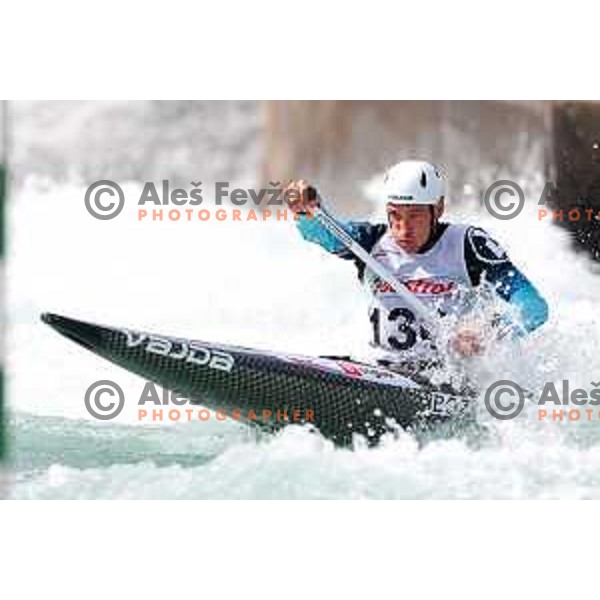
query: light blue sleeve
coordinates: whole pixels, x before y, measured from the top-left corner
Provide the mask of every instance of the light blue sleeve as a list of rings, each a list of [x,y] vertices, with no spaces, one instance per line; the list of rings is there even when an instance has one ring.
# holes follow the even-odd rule
[[[329,253],[338,254],[342,253],[345,249],[344,244],[316,219],[312,218],[305,214],[300,214],[297,223],[297,227],[304,240],[318,244]],[[336,218],[336,222],[350,235],[352,235],[352,229],[346,224],[340,223]]]
[[[538,328],[547,321],[549,311],[547,303],[531,282],[512,262],[504,250],[484,229],[470,226],[465,237],[465,260],[473,285],[477,286],[483,278],[493,285],[498,295],[516,309],[514,318],[507,314],[498,320],[498,324],[510,334],[522,336]]]
[[[541,326],[548,320],[549,312],[547,303],[530,282],[526,281],[521,284],[510,296],[509,302],[518,309],[522,325],[527,332],[531,332]]]
[[[319,245],[328,252],[345,259],[350,259],[354,258],[353,254],[349,251],[341,241],[316,219],[312,218],[305,214],[300,214],[296,223],[298,229],[305,240]],[[357,242],[369,253],[376,243],[387,229],[387,226],[382,224],[372,224],[368,222],[343,222],[336,218],[336,222]]]

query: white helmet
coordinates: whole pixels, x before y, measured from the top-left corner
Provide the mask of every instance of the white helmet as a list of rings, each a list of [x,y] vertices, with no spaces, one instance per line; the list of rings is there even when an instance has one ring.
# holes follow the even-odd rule
[[[435,205],[446,196],[446,183],[445,178],[440,170],[432,164],[424,161],[409,160],[400,162],[389,169],[384,176],[384,198],[385,204],[406,204]]]

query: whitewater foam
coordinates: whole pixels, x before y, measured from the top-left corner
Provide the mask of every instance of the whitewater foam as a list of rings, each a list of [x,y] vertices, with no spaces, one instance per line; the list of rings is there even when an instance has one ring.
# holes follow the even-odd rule
[[[358,498],[493,497],[600,497],[600,426],[595,423],[538,423],[531,405],[513,422],[496,422],[482,409],[479,418],[484,435],[463,434],[424,441],[408,432],[372,451],[358,445],[353,451],[338,449],[319,436],[296,427],[259,439],[237,424],[218,422],[152,426],[136,424],[135,406],[126,408],[115,425],[92,422],[83,405],[83,393],[92,382],[102,379],[116,380],[127,394],[139,395],[144,381],[65,341],[38,321],[39,313],[49,310],[90,321],[247,346],[305,354],[362,354],[368,340],[367,300],[356,279],[352,265],[325,255],[318,247],[302,242],[291,222],[173,222],[141,223],[135,220],[135,206],[127,206],[119,218],[105,222],[92,219],[83,207],[83,186],[47,184],[44,189],[30,184],[17,193],[10,208],[10,226],[8,375],[15,433],[16,489],[17,497]],[[513,221],[502,222],[462,205],[449,218],[481,225],[497,238],[549,301],[552,318],[519,349],[502,347],[472,365],[484,382],[510,378],[535,391],[546,381],[568,380],[587,389],[600,378],[600,362],[596,350],[600,337],[595,305],[600,286],[591,263],[571,250],[567,232],[537,219],[533,204]],[[140,184],[124,185],[126,198],[139,196]]]

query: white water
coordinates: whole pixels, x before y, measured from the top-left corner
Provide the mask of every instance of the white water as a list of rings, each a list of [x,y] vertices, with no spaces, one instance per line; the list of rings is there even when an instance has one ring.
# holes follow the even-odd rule
[[[110,378],[122,386],[127,396],[139,396],[142,381],[64,339],[38,320],[39,313],[48,310],[96,322],[242,345],[311,354],[361,352],[368,337],[367,305],[351,264],[340,261],[301,241],[292,224],[215,222],[137,223],[132,201],[116,220],[101,222],[90,217],[83,206],[83,185],[27,185],[14,197],[10,215],[9,314],[9,387],[15,426],[16,496],[31,498],[331,498],[600,497],[600,423],[538,423],[530,409],[513,422],[496,422],[483,411],[480,418],[489,430],[484,439],[439,438],[422,445],[409,433],[376,449],[342,450],[296,426],[260,439],[232,422],[143,425],[135,422],[135,405],[130,403],[115,423],[92,421],[82,405],[84,392],[93,381]],[[569,250],[565,232],[535,219],[530,210],[513,221],[499,222],[480,214],[452,214],[451,219],[472,221],[490,230],[507,248],[512,257],[534,281],[551,305],[551,322],[528,340],[521,351],[492,356],[483,366],[491,379],[511,378],[534,390],[547,380],[571,379],[573,386],[588,387],[600,378],[600,359],[597,354],[600,330],[595,308],[600,284],[586,260]],[[127,199],[139,195],[138,183],[125,188]]]

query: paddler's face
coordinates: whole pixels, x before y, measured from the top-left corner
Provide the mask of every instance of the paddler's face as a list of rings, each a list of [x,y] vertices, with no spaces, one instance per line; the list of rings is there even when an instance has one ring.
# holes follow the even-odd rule
[[[434,224],[443,212],[443,202],[435,206],[423,205],[402,205],[388,204],[387,209],[390,231],[394,240],[404,251],[412,254],[418,252],[425,244],[429,239]]]

